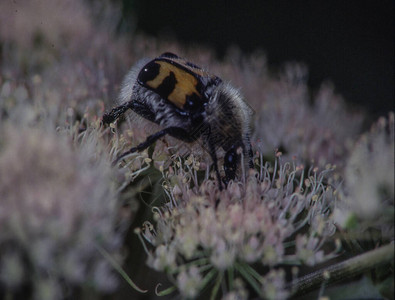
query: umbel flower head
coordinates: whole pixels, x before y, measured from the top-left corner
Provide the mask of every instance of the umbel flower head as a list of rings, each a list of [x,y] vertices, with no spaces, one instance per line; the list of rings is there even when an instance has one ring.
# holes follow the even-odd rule
[[[28,286],[27,293],[31,290],[33,299],[62,299],[66,292],[70,295],[75,288],[89,287],[97,291],[111,291],[116,287],[117,282],[111,265],[97,249],[100,249],[113,254],[117,253],[121,245],[121,237],[115,231],[117,213],[116,194],[111,181],[109,166],[104,159],[98,160],[94,158],[98,133],[86,132],[82,142],[73,149],[71,140],[48,128],[20,126],[8,121],[3,121],[0,131],[0,280],[0,285],[10,294]]]
[[[220,293],[226,298],[236,296],[243,298],[248,296],[247,286],[257,295],[270,299],[284,299],[289,295],[286,289],[286,270],[279,265],[290,264],[312,266],[334,256],[335,243],[329,252],[323,250],[323,244],[331,243],[330,236],[336,231],[330,217],[335,197],[334,189],[324,184],[325,177],[330,169],[318,174],[315,170],[309,170],[305,179],[303,167],[289,163],[282,163],[279,157],[274,166],[259,164],[259,172],[251,171],[245,183],[239,182],[231,182],[226,190],[219,191],[214,180],[207,178],[199,187],[189,188],[189,182],[197,182],[193,159],[188,158],[185,164],[176,163],[165,172],[165,185],[171,200],[166,206],[154,209],[155,226],[145,221],[143,228],[137,230],[152,246],[151,251],[147,248],[149,266],[159,271],[165,271],[183,297],[193,298],[210,288],[213,297]]]

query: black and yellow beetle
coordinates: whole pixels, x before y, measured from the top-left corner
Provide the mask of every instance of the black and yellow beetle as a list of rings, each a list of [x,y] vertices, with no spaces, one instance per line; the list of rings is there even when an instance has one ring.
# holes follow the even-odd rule
[[[182,141],[190,143],[200,139],[210,155],[212,159],[220,189],[222,189],[222,183],[218,166],[217,150],[220,146],[226,151],[224,158],[225,183],[235,178],[240,161],[241,151],[249,158],[249,165],[252,169],[252,151],[249,138],[252,110],[246,103],[240,94],[230,84],[223,82],[220,78],[205,71],[199,67],[171,53],[167,52],[150,61],[142,60],[125,77],[119,98],[120,105],[104,115],[102,120],[104,124],[112,123],[122,114],[129,109],[149,120],[160,125],[163,129],[147,137],[146,141],[132,148],[117,158],[116,162],[133,152],[144,150],[160,138],[168,134]]]

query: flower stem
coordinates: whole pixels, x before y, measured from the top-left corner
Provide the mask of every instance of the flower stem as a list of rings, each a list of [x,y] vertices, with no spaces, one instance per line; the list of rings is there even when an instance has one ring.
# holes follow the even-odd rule
[[[359,255],[334,265],[332,265],[326,268],[307,275],[292,282],[289,286],[293,292],[294,295],[302,295],[317,288],[323,283],[327,284],[337,282],[347,278],[351,278],[367,270],[379,265],[387,263],[394,259],[394,243],[392,243],[381,247]]]
[[[141,293],[146,293],[147,291],[140,288],[135,284],[123,269],[120,265],[104,248],[97,244],[95,245],[97,249],[107,260],[112,266],[122,277],[130,286],[136,290]]]

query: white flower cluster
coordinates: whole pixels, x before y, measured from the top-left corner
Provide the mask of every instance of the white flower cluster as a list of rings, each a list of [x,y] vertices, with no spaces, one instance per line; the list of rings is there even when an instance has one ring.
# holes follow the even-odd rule
[[[258,295],[274,299],[285,299],[288,293],[285,287],[285,271],[274,271],[279,264],[305,264],[311,266],[333,257],[335,249],[334,243],[329,238],[336,231],[330,216],[335,200],[334,190],[323,183],[328,170],[318,174],[312,170],[304,181],[303,168],[287,163],[277,163],[273,168],[268,165],[262,166],[261,175],[252,171],[246,183],[232,182],[226,190],[219,191],[213,180],[205,180],[201,186],[190,189],[184,179],[188,178],[193,182],[194,172],[188,165],[175,164],[171,174],[165,172],[170,184],[175,184],[178,188],[167,188],[172,199],[167,206],[155,210],[156,227],[147,221],[141,231],[142,235],[154,246],[153,250],[148,252],[148,264],[156,270],[167,272],[173,279],[173,283],[184,297],[195,296],[208,285],[212,287],[212,293],[216,293],[220,285],[224,294],[236,292],[234,280],[237,278],[253,288]],[[325,253],[322,246],[326,243],[333,245],[333,251]],[[261,274],[255,270],[256,265],[260,268],[269,268],[270,272]]]

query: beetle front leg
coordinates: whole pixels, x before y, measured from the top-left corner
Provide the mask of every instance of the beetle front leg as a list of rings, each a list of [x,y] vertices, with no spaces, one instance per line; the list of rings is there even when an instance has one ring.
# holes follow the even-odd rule
[[[150,121],[155,122],[155,115],[151,110],[146,104],[132,100],[130,101],[125,103],[117,107],[113,108],[110,112],[103,115],[102,119],[102,123],[105,124],[109,124],[115,121],[116,120],[124,113],[129,109],[133,110],[136,113],[141,116]]]
[[[109,124],[113,122],[119,118],[124,112],[130,108],[130,102],[128,102],[126,103],[113,109],[108,113],[104,114],[102,118],[102,123],[105,124]]]
[[[168,127],[147,137],[147,139],[142,143],[141,143],[135,147],[133,147],[128,151],[119,156],[113,163],[113,165],[117,164],[119,161],[128,155],[133,153],[136,152],[140,152],[144,150],[150,146],[154,143],[160,138],[168,134],[182,140],[187,142],[191,142],[193,141],[187,131],[186,132],[183,128],[175,127]]]

